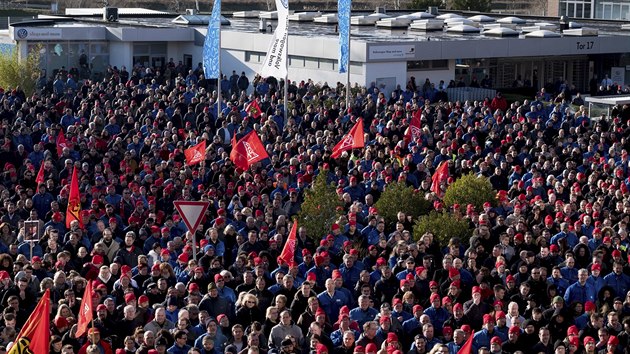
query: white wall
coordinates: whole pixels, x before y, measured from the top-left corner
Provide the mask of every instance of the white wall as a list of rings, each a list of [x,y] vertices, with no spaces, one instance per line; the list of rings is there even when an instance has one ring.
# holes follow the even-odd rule
[[[177,64],[179,60],[183,61],[183,53],[180,47],[180,43],[178,42],[167,42],[167,55],[166,59],[167,63],[172,57]]]
[[[347,73],[339,73],[336,71],[326,70],[310,69],[306,68],[302,69],[294,68],[289,68],[289,79],[297,81],[312,79],[316,83],[322,83],[327,82],[330,87],[336,87],[337,82],[341,82],[345,84],[347,80]],[[357,82],[361,85],[363,85],[364,77],[362,68],[360,68],[353,66],[351,70],[350,81],[352,86]]]
[[[440,80],[444,80],[445,84],[448,85],[449,81],[455,78],[455,60],[449,60],[448,69],[442,70],[411,71],[407,72],[407,81],[413,75],[416,79],[416,83],[418,86],[422,86],[427,78],[433,83],[437,86],[439,84]],[[405,86],[401,85],[404,90]]]
[[[129,71],[133,66],[133,42],[125,42],[109,41],[109,60],[111,65],[120,68],[125,65]]]
[[[233,69],[240,75],[244,71],[246,75],[251,81],[259,69],[259,65],[255,65],[257,63],[245,62],[245,52],[243,51],[223,49],[221,51],[221,71],[223,75],[231,76]]]
[[[407,79],[407,72],[406,61],[400,62],[372,63],[366,63],[366,75],[364,85],[370,87],[372,82],[376,82],[380,79],[393,78],[392,83],[384,87],[379,87],[380,91],[385,93],[386,97],[389,97],[389,93],[396,88],[396,85],[401,85],[401,87],[405,87]]]
[[[336,82],[347,82],[347,73],[341,74],[331,69],[327,69],[290,66],[288,77],[290,81],[298,81],[311,79],[317,83],[322,83],[326,82],[332,87],[336,86]],[[250,80],[260,71],[261,66],[261,62],[245,62],[245,52],[236,50],[227,50],[223,49],[221,59],[221,69],[224,74],[230,75],[232,70],[236,70],[239,75],[243,70]],[[359,85],[365,85],[365,69],[362,67],[352,65],[351,70],[350,81],[352,85],[359,82]]]
[[[21,60],[22,60],[28,57],[28,41],[16,41],[16,43],[18,54],[18,59]]]

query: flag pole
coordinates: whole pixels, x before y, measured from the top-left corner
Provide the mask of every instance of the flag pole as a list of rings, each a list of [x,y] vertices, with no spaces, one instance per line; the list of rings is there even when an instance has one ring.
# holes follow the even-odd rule
[[[189,232],[191,235],[192,242],[193,258],[195,262],[197,261],[197,257],[196,240],[196,230],[193,232],[189,230]]]
[[[350,6],[350,13],[347,20],[348,22],[348,30],[347,39],[348,45],[347,68],[346,72],[347,72],[346,98],[346,111],[349,116],[350,114],[350,97],[351,93],[350,86],[350,72],[351,68],[350,64],[351,60],[350,61],[351,51],[351,4]]]
[[[289,62],[288,41],[288,32],[285,45],[285,49],[287,57],[286,62],[286,73],[285,77],[284,94],[284,121],[287,122],[288,120],[288,80]]]
[[[284,93],[284,121],[287,122],[288,120],[288,87],[289,81],[288,83],[289,71],[289,43],[288,45],[289,37],[288,33],[289,31],[289,21],[288,14],[286,19],[285,17],[287,31],[286,32],[285,50],[286,56],[285,64],[286,68],[285,80]],[[287,7],[287,13],[288,11],[288,5]]]
[[[95,341],[95,332],[94,334],[95,330],[94,321],[94,316],[92,316],[91,324],[92,328],[92,341],[94,345],[98,345],[97,344]]]
[[[221,64],[221,34],[220,23],[219,26],[219,33],[218,54],[218,66],[219,70],[218,81],[218,87],[217,94],[218,92],[217,101],[217,116],[216,120],[218,121],[221,117],[221,83],[222,79]]]

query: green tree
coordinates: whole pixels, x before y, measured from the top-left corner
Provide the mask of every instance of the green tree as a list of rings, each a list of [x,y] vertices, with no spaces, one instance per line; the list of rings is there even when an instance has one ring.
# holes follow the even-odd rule
[[[416,222],[413,235],[415,240],[419,240],[424,234],[428,232],[432,233],[439,242],[440,245],[446,245],[452,237],[459,238],[463,244],[468,244],[472,233],[469,228],[469,224],[467,220],[458,218],[448,213],[443,213],[432,211],[427,215],[420,217]]]
[[[482,210],[484,202],[491,202],[494,206],[495,197],[496,193],[493,188],[488,178],[483,176],[479,177],[471,173],[463,176],[458,179],[447,188],[444,198],[444,202],[447,207],[450,207],[455,204],[459,204],[463,206],[470,204],[474,205],[477,210]]]
[[[39,77],[40,51],[41,47],[38,46],[33,48],[26,58],[19,60],[17,48],[10,52],[0,53],[0,86],[6,89],[10,89],[20,87],[28,97],[35,91],[36,85],[36,81]]]
[[[473,11],[486,12],[490,12],[491,8],[491,0],[450,0],[450,9],[454,10]]]
[[[301,210],[298,216],[298,226],[306,228],[308,236],[318,241],[329,233],[332,225],[337,219],[340,214],[339,208],[343,206],[337,195],[335,187],[326,183],[326,173],[320,173],[313,182],[311,187],[305,191],[305,199],[301,206]]]
[[[424,198],[424,194],[415,192],[414,188],[402,183],[397,182],[387,186],[376,203],[375,206],[379,213],[385,220],[388,225],[396,221],[398,212],[402,212],[414,219],[427,213],[430,208],[430,203]]]

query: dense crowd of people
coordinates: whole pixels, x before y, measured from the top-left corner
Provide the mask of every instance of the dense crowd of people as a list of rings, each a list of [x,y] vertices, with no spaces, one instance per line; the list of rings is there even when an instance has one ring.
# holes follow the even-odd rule
[[[569,99],[545,90],[523,102],[508,102],[501,95],[478,102],[429,101],[412,84],[388,97],[375,86],[354,90],[351,107],[345,107],[344,87],[304,81],[289,83],[289,115],[283,117],[283,80],[245,77],[234,72],[219,83],[223,101],[217,108],[216,82],[205,79],[199,69],[170,71],[167,77],[158,71],[110,68],[103,82],[75,81],[71,74],[60,70],[51,86],[28,96],[18,88],[0,93],[0,160],[3,167],[0,183],[0,344],[7,350],[46,289],[51,289],[50,353],[354,354],[388,354],[457,353],[472,336],[472,353],[629,353],[630,323],[630,268],[628,261],[630,202],[628,108],[620,107],[613,116],[589,117],[586,108],[571,106]],[[414,215],[399,213],[397,222],[385,221],[374,205],[390,182],[402,181],[423,194],[437,211],[445,208],[431,188],[432,174],[442,161],[448,161],[450,176],[441,189],[468,172],[489,178],[497,196],[478,211],[471,205],[454,205],[445,211],[470,222],[470,243],[454,238],[442,245],[431,233],[413,236]],[[313,178],[321,173],[334,185],[345,209],[325,236],[299,227],[294,260],[278,258]],[[256,130],[270,157],[245,171],[235,168],[229,157],[231,139]],[[172,203],[176,200],[210,201],[210,206],[193,238]],[[366,147],[330,159],[332,148],[359,118],[363,118]],[[81,298],[91,281],[95,320],[87,334],[76,337]],[[73,168],[78,170],[82,219],[65,224]],[[182,151],[206,140],[205,161],[189,167]],[[411,140],[404,136],[413,116],[421,116],[421,132]],[[261,111],[247,109],[256,100]],[[42,163],[44,180],[36,182]],[[61,130],[66,144],[58,145]]]

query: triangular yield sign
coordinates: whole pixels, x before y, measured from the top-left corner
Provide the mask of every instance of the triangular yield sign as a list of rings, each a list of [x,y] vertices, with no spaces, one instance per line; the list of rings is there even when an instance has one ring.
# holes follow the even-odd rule
[[[205,213],[209,206],[209,202],[195,201],[174,201],[174,205],[177,210],[191,233],[194,234],[202,219]]]

